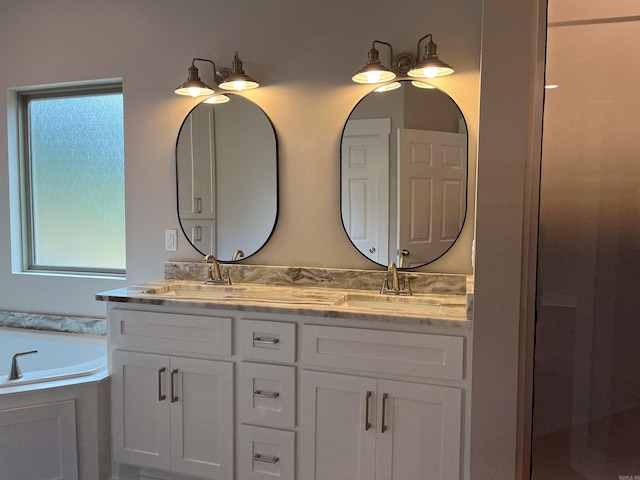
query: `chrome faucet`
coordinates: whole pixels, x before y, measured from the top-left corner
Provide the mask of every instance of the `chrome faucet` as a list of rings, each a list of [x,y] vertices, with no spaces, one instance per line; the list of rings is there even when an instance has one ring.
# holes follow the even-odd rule
[[[204,257],[204,262],[207,266],[207,279],[205,280],[205,284],[230,285],[231,282],[228,269],[224,271],[224,274],[222,274],[220,269],[220,265],[217,259],[214,255],[210,254]],[[212,260],[212,263],[209,263],[209,260]]]
[[[38,353],[37,349],[32,351],[29,351],[17,353],[13,355],[11,364],[10,373],[7,380],[16,380],[23,377],[23,375],[19,367],[18,362],[18,357],[25,355]]]
[[[397,268],[394,262],[391,262],[384,277],[383,284],[380,291],[381,294],[394,295],[412,295],[412,292],[410,284],[410,278],[408,274],[404,274],[402,287],[400,287],[400,280]],[[391,280],[391,286],[389,285]],[[391,279],[388,277],[391,276]]]

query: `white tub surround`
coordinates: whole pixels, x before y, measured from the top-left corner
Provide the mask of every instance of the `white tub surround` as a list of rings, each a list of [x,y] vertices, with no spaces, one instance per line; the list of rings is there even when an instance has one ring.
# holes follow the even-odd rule
[[[110,368],[112,375],[112,434],[116,478],[141,478],[185,479],[184,475],[214,480],[352,478],[380,478],[468,480],[468,460],[471,329],[465,276],[422,277],[412,285],[415,296],[404,298],[379,294],[384,272],[356,273],[342,270],[276,269],[265,275],[272,267],[229,266],[233,285],[204,285],[205,265],[191,264],[163,280],[97,294],[96,299],[107,301]],[[424,312],[399,303],[422,301]],[[318,278],[323,288],[312,286]]]
[[[0,444],[4,445],[0,453],[0,477],[10,479],[41,479],[56,478],[64,480],[105,479],[110,478],[109,405],[109,379],[106,367],[106,337],[95,337],[20,329],[0,328]],[[20,357],[19,362],[24,377],[16,380],[7,380],[12,356],[17,352],[37,350],[37,354]]]

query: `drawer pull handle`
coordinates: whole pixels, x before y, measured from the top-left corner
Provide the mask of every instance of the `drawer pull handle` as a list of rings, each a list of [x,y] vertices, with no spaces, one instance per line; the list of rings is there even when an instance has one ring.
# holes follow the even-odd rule
[[[253,346],[257,347],[270,346],[276,345],[279,344],[279,338],[271,338],[255,337],[253,340]]]
[[[174,403],[178,401],[179,400],[178,396],[175,395],[175,377],[178,373],[178,369],[176,368],[171,371],[171,402]]]
[[[370,399],[372,395],[372,391],[367,391],[366,394],[366,398],[365,419],[365,431],[368,431],[371,427],[372,426],[370,422],[369,421],[369,407]]]
[[[271,392],[259,390],[255,390],[252,394],[256,397],[272,398],[274,399],[279,397],[279,392]]]
[[[278,462],[279,461],[279,457],[275,456],[271,456],[271,457],[267,456],[263,456],[260,454],[255,454],[254,453],[253,460],[267,463],[274,464]]]
[[[388,398],[388,394],[387,393],[383,393],[382,400],[382,410],[381,433],[385,433],[388,429],[386,425],[385,419],[386,409],[386,402]]]
[[[162,380],[162,374],[166,371],[166,367],[163,367],[158,369],[158,401],[162,401],[166,399],[166,395],[164,393],[163,395]]]

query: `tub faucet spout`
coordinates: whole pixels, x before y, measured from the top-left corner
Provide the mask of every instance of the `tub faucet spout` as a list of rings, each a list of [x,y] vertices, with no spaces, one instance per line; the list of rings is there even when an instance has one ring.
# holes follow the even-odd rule
[[[11,364],[10,375],[8,376],[8,380],[16,380],[23,377],[23,375],[19,367],[18,362],[18,357],[25,355],[38,353],[37,349],[32,351],[29,351],[17,353],[13,355]]]

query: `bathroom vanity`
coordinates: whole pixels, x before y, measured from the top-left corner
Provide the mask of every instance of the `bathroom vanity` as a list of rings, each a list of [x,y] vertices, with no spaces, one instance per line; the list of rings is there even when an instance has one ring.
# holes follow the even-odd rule
[[[471,327],[467,294],[417,294],[410,297],[384,296],[372,290],[236,283],[228,286],[202,285],[202,281],[166,280],[98,294],[97,298],[108,302],[109,369],[112,375],[112,431],[115,478],[133,475],[182,479],[184,475],[220,480],[428,479],[468,479],[468,429]]]

